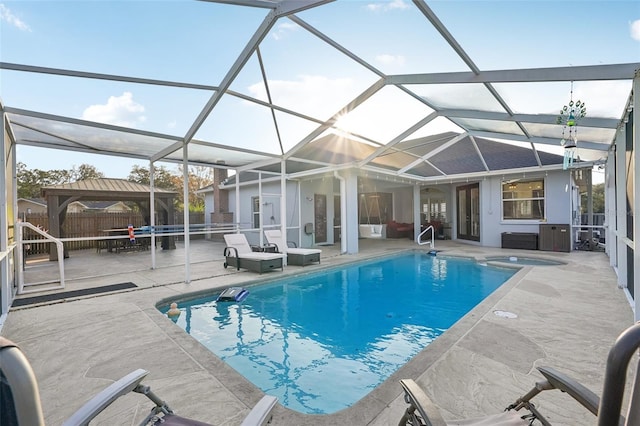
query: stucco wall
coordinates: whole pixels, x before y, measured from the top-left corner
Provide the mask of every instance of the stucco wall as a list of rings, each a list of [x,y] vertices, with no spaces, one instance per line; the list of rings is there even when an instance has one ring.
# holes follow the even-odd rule
[[[506,232],[527,232],[538,233],[540,223],[544,223],[537,220],[502,220],[502,202],[501,193],[502,177],[492,177],[480,182],[481,240],[481,245],[495,247],[501,247],[501,233]],[[526,179],[545,178],[545,205],[546,223],[553,224],[571,224],[571,188],[569,171],[550,171],[543,175],[534,175],[522,177]],[[455,195],[451,198],[455,201]]]

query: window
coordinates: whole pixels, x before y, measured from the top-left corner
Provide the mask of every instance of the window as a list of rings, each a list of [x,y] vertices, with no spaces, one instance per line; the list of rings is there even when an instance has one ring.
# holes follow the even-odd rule
[[[522,180],[503,182],[502,187],[503,220],[537,220],[545,218],[545,205],[544,182],[543,178],[538,180],[522,181]]]
[[[437,221],[446,222],[446,201],[442,200],[429,199],[429,201],[423,204],[422,213],[424,214],[425,222]]]

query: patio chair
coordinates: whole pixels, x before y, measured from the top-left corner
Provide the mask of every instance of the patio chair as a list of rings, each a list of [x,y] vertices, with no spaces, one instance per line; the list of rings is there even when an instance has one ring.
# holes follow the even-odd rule
[[[400,380],[404,393],[404,399],[409,405],[400,421],[399,426],[411,425],[416,426],[428,425],[433,426],[460,425],[470,426],[493,425],[551,425],[530,400],[543,391],[556,389],[567,394],[589,411],[596,416],[598,426],[622,425],[633,426],[640,425],[640,361],[636,369],[633,387],[629,402],[626,419],[621,413],[623,397],[625,391],[629,362],[640,347],[640,321],[624,331],[618,338],[609,352],[606,367],[603,389],[601,398],[587,388],[568,376],[549,367],[537,367],[538,371],[544,376],[545,380],[536,383],[530,391],[505,408],[505,412],[481,418],[446,422],[439,412],[437,407],[415,381],[408,379]]]
[[[264,233],[268,243],[275,246],[277,251],[287,255],[287,264],[293,265],[304,266],[317,262],[320,263],[320,256],[322,251],[318,249],[297,248],[294,243],[285,241],[280,230],[265,230]],[[290,248],[289,243],[294,246]]]
[[[260,273],[272,270],[278,268],[282,269],[284,264],[283,259],[285,255],[281,253],[270,253],[259,251],[254,251],[248,242],[245,235],[239,233],[237,234],[225,234],[224,237],[226,244],[224,251],[225,260],[224,267],[232,266],[240,270],[241,268]]]
[[[44,425],[44,420],[36,377],[29,362],[20,349],[10,340],[0,337],[0,425],[20,425],[39,426]],[[63,423],[63,426],[79,426],[86,425],[120,397],[132,392],[142,394],[154,403],[149,415],[139,424],[152,426],[159,425],[167,426],[178,425],[211,426],[205,423],[177,416],[169,406],[150,390],[150,387],[141,383],[148,372],[142,369],[138,369],[120,379],[107,387],[92,398]],[[253,408],[242,422],[242,426],[262,426],[270,422],[272,411],[277,401],[276,397],[265,395]]]

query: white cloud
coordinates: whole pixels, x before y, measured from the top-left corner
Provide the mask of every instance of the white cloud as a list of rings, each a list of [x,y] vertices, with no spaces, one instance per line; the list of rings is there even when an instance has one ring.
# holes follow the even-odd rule
[[[280,40],[290,33],[298,30],[299,26],[291,22],[283,22],[278,24],[275,30],[272,34],[272,37],[276,40]]]
[[[630,33],[631,37],[635,40],[640,41],[640,19],[632,22],[631,21],[630,28]]]
[[[387,65],[396,64],[394,65],[399,65],[401,66],[405,64],[405,57],[401,55],[380,54],[375,57],[376,61],[383,64]]]
[[[110,96],[106,104],[92,105],[85,109],[82,117],[87,120],[109,124],[128,127],[136,127],[137,124],[145,122],[146,118],[143,114],[145,110],[144,106],[134,101],[133,96],[131,92],[124,92],[120,97]]]
[[[21,30],[31,32],[31,28],[23,21],[12,13],[4,4],[0,3],[0,21],[3,21]]]
[[[370,11],[379,12],[384,12],[392,10],[401,10],[406,9],[410,6],[403,0],[389,0],[391,1],[382,2],[370,3],[366,6]]]

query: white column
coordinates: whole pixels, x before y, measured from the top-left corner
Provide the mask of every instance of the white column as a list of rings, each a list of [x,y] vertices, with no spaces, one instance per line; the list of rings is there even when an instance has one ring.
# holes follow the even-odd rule
[[[184,226],[183,226],[185,258],[185,283],[190,284],[190,245],[189,212],[189,174],[188,165],[189,167],[188,158],[188,144],[184,142],[183,149],[183,186],[184,184],[183,193],[183,218]]]
[[[282,159],[281,164],[280,187],[281,194],[280,199],[280,215],[281,231],[283,239],[286,243],[287,239],[287,204],[286,177],[286,161]],[[301,244],[300,239],[297,244]],[[300,202],[299,198],[298,200],[299,204]]]
[[[343,226],[342,233],[342,238],[346,240],[346,254],[354,254],[358,253],[359,249],[358,232],[359,234],[358,213],[358,177],[357,170],[351,169],[347,171],[345,178],[345,193],[343,197],[345,200],[345,207],[344,212],[345,220],[341,226]]]
[[[339,180],[340,196],[340,221],[341,247],[340,254],[347,254],[347,246],[346,231],[347,227],[346,200],[347,197],[346,192],[346,180],[336,171],[334,171],[334,176]],[[335,226],[334,231],[335,233]],[[334,237],[335,240],[335,234]]]
[[[413,218],[414,226],[414,234],[413,238],[414,242],[417,242],[418,237],[421,231],[421,208],[420,187],[417,183],[413,185],[413,202],[414,220]]]
[[[627,288],[627,251],[626,236],[627,206],[626,183],[627,180],[625,162],[626,148],[626,140],[624,126],[616,138],[616,161],[617,165],[616,174],[616,196],[617,204],[616,215],[617,255],[617,268],[618,288]]]
[[[609,257],[611,266],[617,269],[617,236],[615,230],[616,222],[615,199],[616,195],[615,190],[615,151],[611,149],[608,153],[607,162],[605,172],[605,222],[607,226],[605,236],[606,234],[606,252]]]
[[[633,183],[634,209],[635,216],[633,222],[633,236],[634,246],[633,263],[634,271],[633,276],[635,315],[635,321],[640,321],[640,222],[640,161],[640,136],[636,130],[638,123],[640,123],[640,113],[638,113],[640,106],[640,72],[637,72],[633,82],[633,99],[632,103],[633,109],[628,115],[633,115],[633,125],[631,129],[632,136],[634,163],[634,179]],[[632,284],[628,283],[628,286]]]
[[[235,217],[236,231],[239,231],[240,225],[240,180],[239,172],[236,168],[235,173]]]
[[[155,225],[156,227],[155,218],[155,175],[154,164],[152,160],[149,164],[150,188],[150,208],[149,212],[150,216],[151,240],[150,242],[151,252],[151,269],[156,269],[156,234]]]
[[[5,140],[6,133],[5,128],[5,114],[3,109],[0,109],[0,131],[2,135],[0,147],[0,157],[2,160],[0,164],[0,227],[3,231],[0,236],[0,251],[5,252],[8,248],[8,234],[4,231],[9,229],[7,213],[7,191],[8,191],[6,179],[7,169],[7,155],[6,148],[9,141]],[[1,301],[0,308],[0,326],[1,326],[12,302],[13,297],[12,290],[12,283],[10,282],[9,265],[10,253],[0,261],[0,297]],[[22,268],[22,265],[16,265],[15,268]]]

